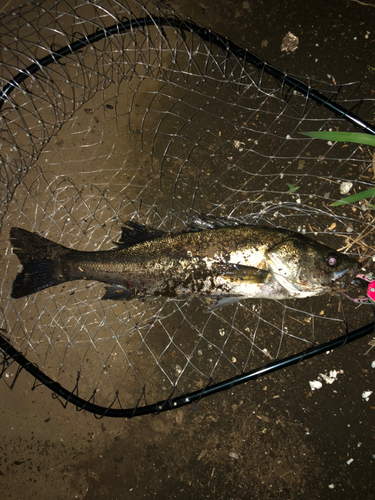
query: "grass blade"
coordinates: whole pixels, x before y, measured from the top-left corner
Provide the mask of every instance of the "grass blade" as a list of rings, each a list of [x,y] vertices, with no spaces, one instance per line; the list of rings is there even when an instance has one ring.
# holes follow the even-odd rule
[[[371,146],[375,146],[375,136],[365,133],[346,132],[324,131],[316,131],[312,132],[301,132],[300,134],[310,137],[318,139],[329,140],[335,142],[348,142],[361,144],[365,144]]]
[[[331,206],[339,206],[350,203],[365,199],[372,198],[375,194],[375,188],[370,188],[370,189],[360,192],[337,201],[331,204]]]

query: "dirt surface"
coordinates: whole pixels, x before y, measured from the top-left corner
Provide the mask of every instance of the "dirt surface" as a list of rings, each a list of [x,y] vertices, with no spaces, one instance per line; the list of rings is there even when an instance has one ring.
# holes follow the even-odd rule
[[[375,426],[375,398],[373,393],[367,402],[362,396],[363,391],[374,391],[375,371],[370,365],[375,358],[375,349],[369,351],[372,335],[339,350],[220,394],[207,398],[196,405],[158,415],[135,418],[130,420],[98,419],[69,405],[64,409],[47,388],[40,386],[32,391],[34,380],[23,372],[10,392],[4,380],[0,380],[1,418],[0,492],[3,499],[150,499],[234,499],[295,500],[299,499],[374,500]],[[363,95],[373,98],[375,78],[374,44],[375,3],[337,0],[329,2],[319,0],[278,2],[262,1],[195,0],[191,2],[169,2],[176,10],[241,43],[282,70],[323,80],[334,79],[339,82],[363,81]],[[320,390],[312,391],[308,382],[331,370],[341,371],[333,385],[324,383]],[[289,31],[299,38],[299,48],[290,54],[281,51],[282,39]],[[18,3],[5,1],[1,3],[8,10]]]

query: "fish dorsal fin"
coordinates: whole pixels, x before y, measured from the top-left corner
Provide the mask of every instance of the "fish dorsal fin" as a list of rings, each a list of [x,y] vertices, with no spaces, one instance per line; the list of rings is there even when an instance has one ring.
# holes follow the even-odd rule
[[[131,221],[127,221],[125,228],[123,226],[120,240],[114,244],[120,248],[125,248],[142,242],[156,239],[161,237],[165,235],[166,233],[160,230],[151,228],[145,225]]]
[[[211,215],[201,214],[200,216],[195,218],[190,222],[188,226],[189,230],[194,231],[200,231],[210,229],[214,229],[226,227],[231,227],[235,226],[244,225],[243,223],[235,219],[224,217]]]

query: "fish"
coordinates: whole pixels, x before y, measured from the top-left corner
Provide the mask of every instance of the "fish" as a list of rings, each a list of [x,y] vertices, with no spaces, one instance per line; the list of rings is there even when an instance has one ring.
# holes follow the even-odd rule
[[[303,234],[282,228],[261,226],[235,222],[231,219],[202,217],[197,219],[184,230],[178,233],[162,231],[134,221],[129,221],[125,223],[119,240],[111,250],[84,251],[68,248],[27,230],[14,227],[10,229],[10,239],[13,249],[23,267],[12,284],[11,298],[18,299],[50,287],[77,280],[97,281],[108,285],[102,298],[106,300],[127,300],[155,297],[177,298],[196,297],[211,299],[210,311],[247,299],[282,299],[310,297],[338,291],[338,284],[347,273],[354,274],[358,265],[355,260]]]

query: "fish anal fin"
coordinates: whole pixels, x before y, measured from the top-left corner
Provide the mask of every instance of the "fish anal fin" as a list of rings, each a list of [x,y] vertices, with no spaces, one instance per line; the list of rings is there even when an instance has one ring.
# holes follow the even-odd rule
[[[133,293],[129,289],[116,285],[112,285],[114,286],[105,287],[106,292],[105,293],[102,298],[104,300],[129,300],[133,298],[134,298]]]

